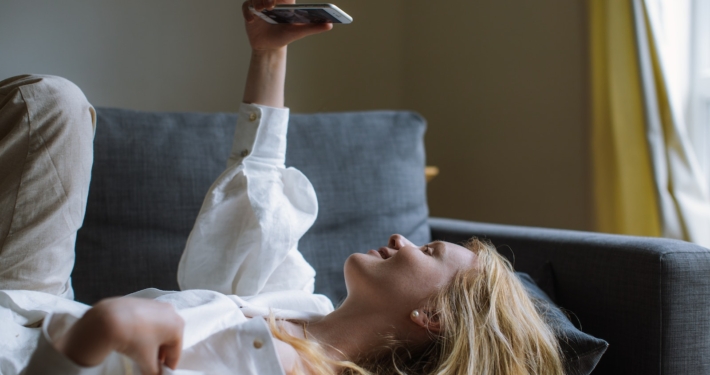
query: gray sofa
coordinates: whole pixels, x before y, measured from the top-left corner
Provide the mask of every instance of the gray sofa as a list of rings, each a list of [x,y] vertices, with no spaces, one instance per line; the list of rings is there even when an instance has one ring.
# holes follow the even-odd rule
[[[599,374],[710,374],[710,251],[681,241],[477,223],[428,217],[423,169],[425,162],[423,142],[425,123],[421,117],[409,112],[382,112],[292,115],[288,137],[287,165],[295,166],[310,178],[320,201],[320,214],[314,226],[300,242],[300,249],[318,271],[316,289],[338,303],[346,294],[342,273],[343,260],[351,253],[381,246],[391,233],[401,233],[417,244],[434,239],[462,241],[472,236],[490,239],[522,272],[535,273],[544,266],[553,272],[547,290],[583,331],[606,340],[610,345],[594,373]],[[175,290],[178,259],[207,189],[225,165],[231,144],[236,114],[155,113],[99,108],[95,148],[95,159],[85,222],[78,235],[76,267],[72,276],[77,299],[87,303],[149,287]]]

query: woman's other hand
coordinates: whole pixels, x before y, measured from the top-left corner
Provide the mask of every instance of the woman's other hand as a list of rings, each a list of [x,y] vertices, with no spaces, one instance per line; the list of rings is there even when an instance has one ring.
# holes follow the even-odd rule
[[[58,350],[76,363],[82,366],[97,366],[113,351],[124,354],[136,362],[144,375],[159,375],[162,363],[173,370],[177,367],[181,352],[184,321],[170,304],[149,300],[124,297],[102,300],[86,313],[56,344]]]
[[[270,24],[252,13],[249,7],[253,7],[255,11],[259,12],[265,9],[273,9],[275,5],[282,4],[295,4],[295,0],[248,0],[243,3],[242,9],[245,20],[247,34],[253,50],[263,52],[279,50],[292,42],[308,36],[330,30],[334,26],[330,23],[306,24]]]

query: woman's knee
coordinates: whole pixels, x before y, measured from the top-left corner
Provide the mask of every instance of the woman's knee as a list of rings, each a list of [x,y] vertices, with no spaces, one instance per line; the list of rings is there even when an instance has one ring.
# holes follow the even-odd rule
[[[78,87],[72,82],[65,78],[51,75],[25,74],[8,78],[0,81],[0,96],[7,96],[19,91],[23,90],[23,88],[28,88],[34,91],[44,93],[52,93],[60,95],[65,95],[70,98],[78,96],[78,94],[84,95]]]
[[[0,81],[0,97],[7,97],[19,92],[19,88],[21,87],[38,83],[42,81],[43,76],[39,75],[23,74],[25,75],[20,75],[11,77]]]
[[[62,77],[49,75],[37,75],[32,74],[16,76],[0,81],[0,111],[5,110],[11,111],[13,106],[26,107],[27,113],[31,116],[35,115],[35,119],[40,119],[45,114],[60,114],[64,117],[71,117],[62,123],[83,127],[90,123],[93,132],[96,122],[96,116],[95,111],[80,88],[72,82]]]

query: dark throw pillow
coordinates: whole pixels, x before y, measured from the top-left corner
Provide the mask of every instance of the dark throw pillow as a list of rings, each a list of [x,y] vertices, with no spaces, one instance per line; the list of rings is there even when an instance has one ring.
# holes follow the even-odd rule
[[[536,303],[538,310],[547,324],[553,329],[561,347],[566,375],[587,375],[591,373],[608,347],[608,343],[603,340],[582,332],[574,326],[567,316],[535,282],[528,274],[518,272],[516,273],[531,297]]]

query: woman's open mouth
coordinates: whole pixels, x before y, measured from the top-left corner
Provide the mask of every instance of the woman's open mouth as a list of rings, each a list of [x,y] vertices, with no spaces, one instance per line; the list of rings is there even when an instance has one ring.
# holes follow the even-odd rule
[[[382,247],[377,250],[372,249],[367,252],[367,254],[376,255],[374,256],[379,256],[381,259],[386,260],[392,257],[387,247]]]

